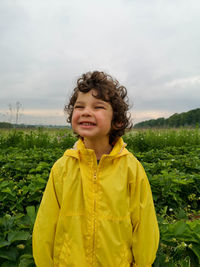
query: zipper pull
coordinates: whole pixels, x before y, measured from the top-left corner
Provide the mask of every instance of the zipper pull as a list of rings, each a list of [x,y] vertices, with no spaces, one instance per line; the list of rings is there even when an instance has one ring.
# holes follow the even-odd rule
[[[94,175],[94,180],[98,179],[97,178],[97,175],[95,170]]]

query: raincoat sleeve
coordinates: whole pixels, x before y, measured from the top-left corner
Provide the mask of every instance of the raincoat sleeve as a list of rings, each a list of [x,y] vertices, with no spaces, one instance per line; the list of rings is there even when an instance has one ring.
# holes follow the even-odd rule
[[[132,251],[134,258],[133,267],[150,267],[153,263],[155,259],[158,247],[159,241],[159,230],[155,210],[150,185],[145,172],[141,164],[137,161],[135,176],[130,184],[131,218],[133,227],[132,238]]]
[[[59,202],[60,194],[59,189],[59,185],[55,178],[58,178],[53,167],[51,171],[49,179],[46,186],[40,206],[38,212],[34,226],[33,233],[32,241],[33,249],[33,256],[37,267],[53,267],[53,250],[56,228],[59,212],[60,207]]]

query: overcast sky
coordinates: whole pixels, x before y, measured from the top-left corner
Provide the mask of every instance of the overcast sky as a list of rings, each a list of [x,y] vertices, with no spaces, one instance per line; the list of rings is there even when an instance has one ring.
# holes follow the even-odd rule
[[[104,71],[116,78],[121,84],[127,87],[129,98],[132,105],[131,111],[134,123],[148,119],[168,116],[200,107],[200,0],[195,0],[83,0],[0,0],[0,121],[15,122],[15,111],[11,114],[8,104],[14,109],[18,100],[21,104],[19,123],[52,124],[65,124],[63,108],[75,84],[77,78],[84,72],[96,70]]]

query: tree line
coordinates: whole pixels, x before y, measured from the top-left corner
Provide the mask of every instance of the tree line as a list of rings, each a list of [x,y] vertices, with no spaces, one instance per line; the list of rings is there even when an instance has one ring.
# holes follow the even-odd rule
[[[196,108],[198,109],[191,110],[187,112],[179,113],[181,114],[176,113],[166,119],[162,117],[157,119],[153,119],[141,122],[134,125],[134,128],[153,128],[151,127],[159,128],[178,127],[194,127],[198,125],[200,125],[200,108]]]

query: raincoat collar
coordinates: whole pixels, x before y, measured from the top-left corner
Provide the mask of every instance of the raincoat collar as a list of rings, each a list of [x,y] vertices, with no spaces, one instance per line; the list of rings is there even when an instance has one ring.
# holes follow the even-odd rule
[[[79,158],[79,155],[82,154],[93,154],[94,152],[93,150],[85,148],[84,141],[83,143],[82,139],[79,139],[74,145],[72,149],[69,149],[65,151],[64,155],[69,156],[76,157],[74,158]],[[105,155],[109,157],[113,157],[115,158],[123,155],[128,154],[128,150],[125,148],[127,144],[123,141],[122,137],[118,138],[113,147],[113,148],[109,155]]]

